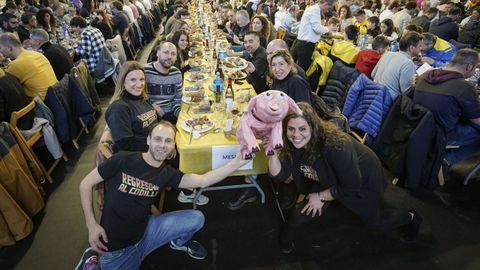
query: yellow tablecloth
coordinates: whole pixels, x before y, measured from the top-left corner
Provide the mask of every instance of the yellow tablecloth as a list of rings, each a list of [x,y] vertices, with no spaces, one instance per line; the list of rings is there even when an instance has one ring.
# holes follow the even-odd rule
[[[227,139],[223,132],[223,129],[226,119],[225,111],[214,111],[213,113],[199,114],[194,113],[195,104],[190,105],[182,102],[181,111],[178,118],[176,139],[177,147],[179,154],[179,166],[181,171],[185,173],[193,173],[202,174],[212,170],[212,146],[223,145],[238,145],[237,137],[233,134]],[[190,137],[190,133],[182,129],[181,124],[190,117],[206,115],[209,119],[213,121],[216,127],[223,128],[219,133],[210,132],[197,139],[193,138],[189,144]],[[267,173],[268,159],[263,152],[257,153],[253,163],[253,169],[247,170],[238,170],[231,175],[245,175]],[[249,91],[251,95],[256,95],[253,87],[245,81],[240,81],[244,84],[233,84],[236,99],[240,93]],[[213,100],[213,94],[212,90],[213,79],[209,78],[202,83],[206,92]],[[245,103],[240,104],[235,101],[235,107],[243,110],[247,104]],[[188,80],[184,80],[184,86],[191,86],[194,84]],[[222,119],[222,124],[215,123],[218,119]],[[189,77],[189,72],[186,72],[185,78]],[[236,119],[234,126],[238,125],[238,119]],[[221,117],[217,116],[220,112]]]

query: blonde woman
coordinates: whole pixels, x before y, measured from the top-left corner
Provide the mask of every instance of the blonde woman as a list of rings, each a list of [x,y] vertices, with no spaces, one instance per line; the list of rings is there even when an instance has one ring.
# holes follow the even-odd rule
[[[105,114],[105,118],[112,135],[114,143],[113,152],[124,151],[131,151],[144,152],[148,150],[147,142],[147,138],[150,126],[158,122],[157,112],[152,105],[148,103],[147,98],[145,74],[142,65],[134,61],[128,61],[122,66],[111,102]]]
[[[296,102],[304,101],[310,104],[312,103],[312,92],[308,82],[298,74],[292,57],[288,51],[284,49],[280,49],[273,53],[269,63],[270,71],[272,75],[273,81],[271,89],[279,90],[285,93]]]

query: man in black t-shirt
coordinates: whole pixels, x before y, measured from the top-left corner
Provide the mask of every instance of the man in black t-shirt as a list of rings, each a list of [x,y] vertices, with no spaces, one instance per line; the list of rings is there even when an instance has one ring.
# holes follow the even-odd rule
[[[143,153],[121,152],[115,154],[87,175],[80,184],[80,194],[89,234],[89,241],[91,248],[87,249],[82,259],[76,269],[95,269],[98,264],[98,257],[95,253],[100,253],[100,263],[102,269],[138,269],[146,256],[155,249],[169,242],[172,249],[184,251],[191,257],[197,259],[204,259],[208,252],[202,245],[190,238],[203,226],[204,217],[201,212],[194,210],[184,210],[171,212],[160,215],[150,215],[150,208],[164,187],[169,186],[176,188],[195,188],[208,186],[221,181],[247,162],[241,159],[241,155],[219,168],[202,175],[190,174],[184,174],[164,163],[171,152],[175,150],[175,128],[170,122],[161,121],[152,128],[147,139],[148,151]],[[96,222],[92,206],[92,187],[104,180],[105,185],[104,206],[100,224]]]

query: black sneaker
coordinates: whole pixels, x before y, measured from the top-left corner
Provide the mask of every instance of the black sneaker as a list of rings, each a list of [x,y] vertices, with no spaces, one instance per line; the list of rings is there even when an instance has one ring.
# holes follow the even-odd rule
[[[196,259],[201,260],[206,258],[207,254],[207,250],[198,242],[194,240],[189,240],[181,246],[176,245],[172,240],[170,243],[170,248],[177,250],[186,252],[190,257]]]
[[[295,250],[295,246],[293,242],[283,242],[281,243],[280,244],[280,248],[282,253],[285,254],[289,254]]]
[[[242,189],[241,189],[236,193],[234,201],[229,202],[227,206],[228,210],[234,211],[239,209],[243,207],[243,205],[256,201],[256,196],[257,190],[253,188],[244,188]]]
[[[98,268],[98,253],[95,251],[90,247],[84,251],[84,252],[81,259],[77,265],[75,269],[76,270],[87,270],[91,269],[95,267]]]
[[[404,228],[403,232],[401,236],[401,239],[406,242],[410,242],[415,240],[418,234],[421,225],[423,221],[423,219],[414,208],[413,210],[413,208],[408,212],[414,215],[410,223],[406,226]]]

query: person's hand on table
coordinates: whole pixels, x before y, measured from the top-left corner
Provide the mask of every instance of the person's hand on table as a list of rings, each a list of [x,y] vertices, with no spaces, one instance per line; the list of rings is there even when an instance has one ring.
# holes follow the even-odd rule
[[[422,57],[421,56],[420,61],[423,63],[428,63],[430,65],[434,65],[432,64],[436,61],[435,60],[429,57],[424,57],[426,56]]]
[[[108,251],[108,248],[104,245],[104,241],[106,244],[108,241],[106,233],[103,227],[97,223],[94,224],[88,227],[89,239],[89,243],[93,250],[101,254]]]
[[[165,113],[161,107],[157,104],[152,104],[153,107],[156,111],[158,116],[162,117],[166,114]]]
[[[249,62],[247,62],[247,67],[245,69],[246,72],[251,73],[255,72],[256,69],[252,62],[247,61]]]
[[[301,211],[301,213],[310,216],[310,213],[313,219],[318,214],[319,217],[322,213],[322,208],[324,204],[321,200],[319,193],[311,193],[307,195],[308,202],[305,206]]]

